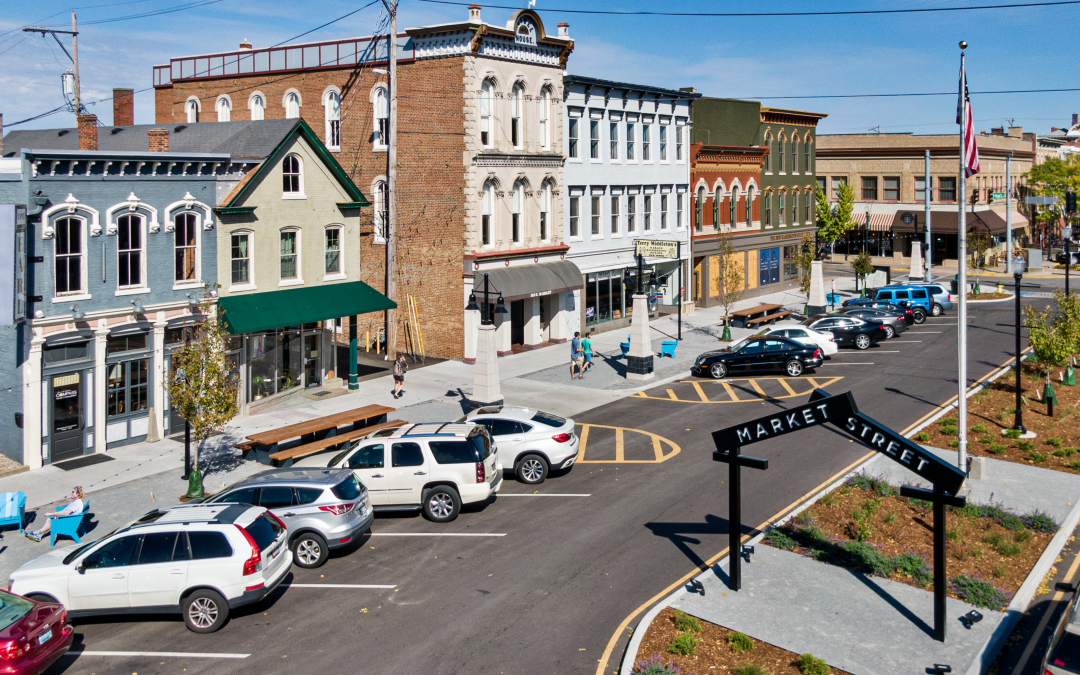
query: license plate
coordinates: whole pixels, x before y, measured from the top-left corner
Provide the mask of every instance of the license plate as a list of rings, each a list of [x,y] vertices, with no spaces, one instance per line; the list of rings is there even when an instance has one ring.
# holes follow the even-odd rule
[[[52,632],[51,628],[47,628],[44,632],[39,635],[37,640],[39,645],[43,645],[50,640],[52,636]]]

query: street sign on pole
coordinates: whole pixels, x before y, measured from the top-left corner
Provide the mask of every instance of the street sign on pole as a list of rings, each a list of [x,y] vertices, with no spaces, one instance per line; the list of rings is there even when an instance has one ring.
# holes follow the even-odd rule
[[[1030,196],[1025,198],[1025,203],[1031,205],[1053,205],[1057,203],[1059,199],[1055,196],[1041,197],[1034,197]]]
[[[1004,200],[1005,198],[1005,192],[993,192],[990,197],[994,200]]]

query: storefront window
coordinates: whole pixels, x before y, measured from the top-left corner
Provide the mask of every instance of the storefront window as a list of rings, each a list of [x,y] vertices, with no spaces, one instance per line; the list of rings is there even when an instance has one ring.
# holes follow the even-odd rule
[[[250,335],[248,339],[249,349],[249,370],[251,378],[250,395],[252,400],[257,400],[276,393],[278,350],[278,344],[277,335],[273,333]]]
[[[147,347],[147,337],[146,333],[139,333],[125,336],[116,336],[110,335],[107,340],[107,354],[146,349]]]
[[[107,415],[112,417],[148,409],[148,383],[149,379],[148,364],[148,359],[139,359],[126,362],[107,365]]]
[[[89,342],[82,342],[80,343],[56,346],[47,346],[42,349],[44,363],[47,365],[69,361],[86,359],[90,357],[89,346]]]
[[[783,249],[783,279],[786,281],[798,278],[798,265],[796,257],[797,246],[785,246]]]
[[[284,391],[300,385],[303,364],[301,336],[299,328],[290,328],[278,332],[278,341],[281,358],[281,365],[278,378],[278,392]]]

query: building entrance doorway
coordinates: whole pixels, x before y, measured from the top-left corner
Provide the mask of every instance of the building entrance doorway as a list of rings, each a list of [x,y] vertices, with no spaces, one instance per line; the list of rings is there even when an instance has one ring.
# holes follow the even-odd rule
[[[511,334],[511,344],[519,346],[524,344],[524,329],[525,321],[524,300],[513,300],[510,304]]]
[[[84,424],[84,395],[80,372],[51,376],[52,402],[51,421],[52,427],[50,435],[51,441],[50,456],[52,463],[83,455],[83,445],[82,440]]]

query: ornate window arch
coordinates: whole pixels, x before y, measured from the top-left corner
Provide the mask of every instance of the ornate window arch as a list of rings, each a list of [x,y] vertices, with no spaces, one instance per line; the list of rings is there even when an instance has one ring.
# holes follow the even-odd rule
[[[765,158],[765,172],[771,174],[773,172],[774,153],[772,143],[773,139],[771,133],[767,131],[764,136],[764,142],[766,151]]]
[[[265,119],[266,99],[265,95],[259,91],[255,91],[250,96],[248,102],[248,106],[250,114],[250,119],[254,121]]]
[[[101,232],[101,227],[99,219],[99,211],[82,203],[70,193],[63,203],[50,207],[41,214],[42,230],[42,239],[46,240],[54,238],[53,216],[65,212],[69,215],[80,213],[84,214],[84,221],[88,218],[89,236],[98,236]]]
[[[199,117],[201,110],[201,102],[196,96],[190,96],[185,103],[185,109],[186,121],[190,124],[199,122]]]
[[[550,85],[545,85],[541,88],[538,100],[538,115],[539,137],[540,145],[542,149],[547,150],[551,149],[552,139],[552,90]]]
[[[494,79],[489,77],[484,80],[481,86],[479,101],[480,127],[480,142],[483,147],[490,148],[494,146],[495,138],[494,94],[496,85]]]
[[[755,197],[756,185],[752,180],[746,188],[746,194],[745,219],[748,227],[753,227],[753,204]]]
[[[706,190],[704,185],[699,185],[695,194],[695,229],[699,232],[703,230],[703,222],[704,204],[706,197]]]
[[[381,175],[375,178],[371,185],[371,192],[374,196],[373,225],[374,244],[386,244],[387,236],[389,197],[388,184],[385,176]]]
[[[106,210],[105,214],[106,234],[111,235],[115,234],[117,229],[116,222],[119,213],[133,213],[137,212],[148,218],[148,231],[151,235],[160,231],[160,225],[158,218],[158,210],[154,207],[141,201],[132,191],[126,201],[114,205]]]
[[[485,247],[491,246],[493,242],[493,230],[495,226],[495,195],[497,188],[497,182],[493,179],[488,179],[483,185],[481,193],[481,218],[480,237],[481,245]]]
[[[302,106],[302,97],[297,89],[289,88],[283,96],[282,103],[285,113],[285,118],[290,119],[300,118],[300,110]]]
[[[59,217],[54,221],[50,221],[50,230],[55,232],[54,251],[54,296],[79,296],[88,295],[88,285],[87,258],[88,252],[87,229],[87,220],[85,216],[70,212]],[[42,222],[46,222],[44,214]]]
[[[721,204],[723,200],[723,185],[719,180],[714,188],[713,195],[713,218],[715,227],[719,227],[721,223]]]
[[[786,134],[782,131],[778,133],[777,142],[777,155],[779,162],[778,171],[782,174],[786,173]]]
[[[525,121],[524,112],[525,104],[524,100],[525,94],[525,87],[524,83],[519,81],[514,84],[511,93],[510,137],[513,148],[521,148],[525,142]]]
[[[388,148],[389,128],[389,95],[385,84],[379,83],[372,88],[369,98],[372,105],[373,116],[372,114],[373,123],[372,142],[375,149],[382,150]]]
[[[792,174],[799,174],[799,156],[798,152],[799,140],[798,134],[793,132],[791,142],[791,170]]]
[[[215,108],[218,122],[227,122],[231,121],[232,103],[230,97],[226,94],[222,94],[217,97],[215,104]]]
[[[804,155],[805,153],[804,169],[805,173],[813,175],[811,147],[812,145],[812,137],[809,131],[807,132],[804,138]]]
[[[539,238],[541,242],[547,242],[551,239],[553,204],[552,198],[554,190],[554,178],[548,177],[542,183],[539,195],[539,205],[540,225]]]

